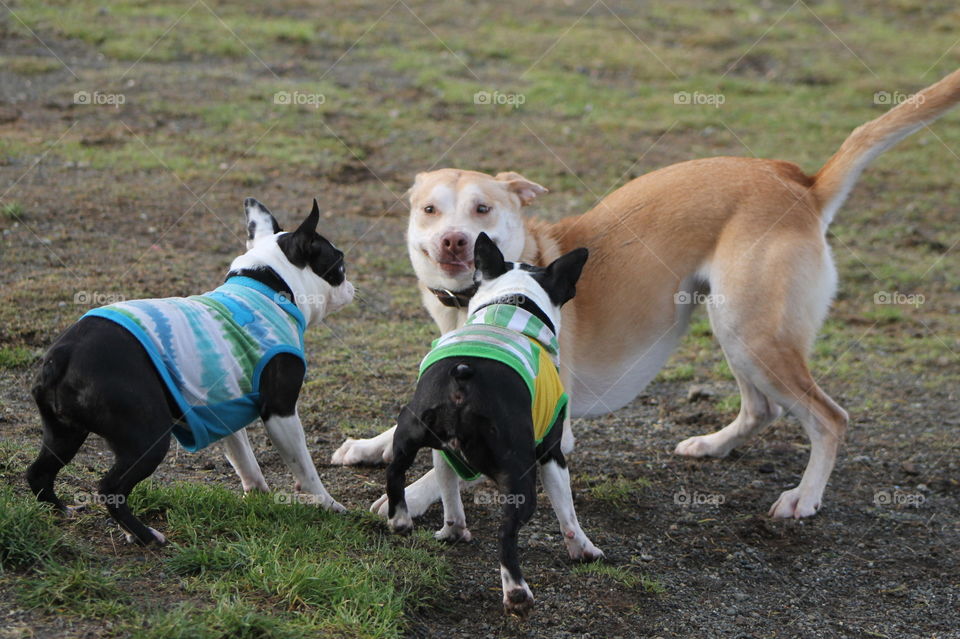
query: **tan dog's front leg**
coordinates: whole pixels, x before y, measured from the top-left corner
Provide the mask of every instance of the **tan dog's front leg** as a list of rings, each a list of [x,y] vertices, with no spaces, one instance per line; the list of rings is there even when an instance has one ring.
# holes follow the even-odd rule
[[[393,451],[393,439],[397,427],[395,426],[372,438],[366,439],[357,439],[349,438],[332,454],[331,463],[335,465],[375,465],[392,461]]]
[[[444,526],[434,534],[436,539],[449,542],[470,541],[472,536],[466,525],[466,519],[460,492],[460,478],[441,455],[440,451],[433,450],[433,464],[440,490],[443,507]]]

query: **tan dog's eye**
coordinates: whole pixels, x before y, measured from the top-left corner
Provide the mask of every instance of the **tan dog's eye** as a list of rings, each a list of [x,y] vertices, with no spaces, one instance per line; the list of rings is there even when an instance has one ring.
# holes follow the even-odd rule
[[[434,214],[435,212],[435,207],[432,205],[428,205],[423,208],[425,213],[430,214]]]
[[[483,204],[479,204],[476,208],[476,212],[479,214],[485,214],[489,212],[491,207],[487,205]]]

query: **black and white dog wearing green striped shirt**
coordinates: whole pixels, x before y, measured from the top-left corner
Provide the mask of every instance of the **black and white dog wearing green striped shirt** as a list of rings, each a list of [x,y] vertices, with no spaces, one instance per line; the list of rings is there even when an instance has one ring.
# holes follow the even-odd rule
[[[419,382],[413,399],[401,410],[393,443],[393,460],[386,471],[390,529],[407,534],[414,526],[404,499],[405,474],[421,447],[434,448],[434,468],[440,484],[445,524],[434,536],[444,541],[470,541],[457,479],[474,480],[484,475],[496,481],[502,494],[503,516],[500,532],[500,564],[504,607],[508,612],[525,617],[533,607],[533,596],[521,573],[517,549],[518,529],[530,519],[536,507],[536,470],[539,465],[543,484],[559,520],[570,557],[590,561],[604,557],[580,528],[574,509],[568,471],[560,445],[567,400],[557,370],[559,358],[557,337],[560,327],[560,307],[574,297],[576,284],[588,256],[586,248],[575,249],[544,268],[505,261],[502,253],[484,232],[476,240],[474,258],[478,288],[470,302],[466,325],[439,338],[421,364]]]

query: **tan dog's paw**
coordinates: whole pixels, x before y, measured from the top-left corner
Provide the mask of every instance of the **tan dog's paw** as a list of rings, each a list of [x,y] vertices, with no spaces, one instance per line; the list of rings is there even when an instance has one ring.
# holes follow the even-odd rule
[[[770,517],[784,519],[792,518],[797,519],[811,516],[816,514],[819,510],[821,505],[819,497],[814,495],[803,495],[799,486],[782,493],[776,502],[773,504],[768,513]]]

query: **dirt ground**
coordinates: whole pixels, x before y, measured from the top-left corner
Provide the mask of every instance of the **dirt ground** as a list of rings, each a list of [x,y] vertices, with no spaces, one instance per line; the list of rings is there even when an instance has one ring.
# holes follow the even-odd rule
[[[49,17],[25,18],[43,41],[23,32],[17,18],[5,17],[0,54],[14,61],[0,69],[0,195],[2,239],[0,243],[0,438],[35,448],[40,424],[28,391],[39,353],[87,308],[119,298],[192,294],[215,287],[244,240],[241,199],[253,194],[292,224],[317,195],[326,213],[321,230],[342,247],[361,298],[312,334],[309,341],[310,372],[301,409],[314,457],[328,490],[350,509],[364,509],[383,492],[383,468],[332,468],[327,461],[346,436],[371,436],[389,425],[412,388],[416,365],[435,331],[418,301],[404,243],[405,191],[417,171],[437,166],[524,171],[554,189],[531,214],[554,219],[585,210],[609,185],[671,162],[707,154],[777,154],[791,160],[825,159],[853,126],[882,112],[865,106],[875,85],[795,80],[811,69],[773,66],[743,73],[768,99],[809,106],[842,89],[864,95],[858,107],[827,121],[814,114],[786,135],[811,141],[793,157],[775,130],[763,135],[770,102],[728,105],[722,115],[740,135],[710,138],[723,123],[633,124],[628,137],[600,122],[529,102],[517,114],[475,115],[402,64],[392,30],[421,29],[401,7],[383,21],[385,33],[356,57],[347,56],[325,80],[348,98],[271,117],[268,100],[253,101],[249,93],[273,93],[277,81],[310,82],[390,5],[336,6],[336,25],[308,45],[279,38],[257,51],[273,76],[246,52],[143,60],[123,81],[114,80],[132,61],[55,28]],[[774,521],[764,514],[780,492],[797,484],[808,455],[808,444],[794,418],[785,418],[726,460],[688,460],[670,454],[677,441],[722,427],[736,415],[736,388],[702,314],[665,373],[616,414],[575,422],[578,446],[570,460],[580,521],[613,569],[585,570],[567,560],[555,519],[543,495],[535,519],[521,532],[522,563],[538,607],[526,622],[502,615],[496,554],[497,509],[484,503],[491,485],[464,499],[474,542],[435,548],[452,566],[449,589],[435,606],[410,611],[407,632],[412,637],[960,637],[960,478],[958,387],[960,376],[960,286],[956,258],[957,157],[942,146],[960,148],[960,119],[952,116],[904,153],[909,158],[930,156],[929,167],[894,159],[869,174],[837,218],[834,246],[840,271],[841,291],[813,356],[817,380],[851,415],[849,432],[818,516],[798,521]],[[173,450],[154,478],[240,485],[217,446],[195,455]],[[91,621],[69,622],[24,611],[5,595],[0,607],[20,636],[93,636],[104,629]],[[110,460],[105,445],[91,439],[63,475],[64,492],[91,491]],[[258,425],[250,435],[270,485],[284,488],[292,481]],[[123,107],[85,108],[70,97],[98,85],[130,93]],[[926,292],[928,303],[891,312],[871,306],[877,291]],[[630,79],[587,61],[585,70],[567,69],[618,92]],[[462,18],[440,11],[427,23],[443,37],[470,38]],[[731,61],[755,39],[747,32],[729,42],[689,45],[722,51]],[[83,80],[59,67],[35,71],[23,59],[49,60],[53,52]],[[842,11],[831,22],[845,38],[857,20]],[[904,33],[925,34],[922,22],[904,8]],[[909,78],[919,88],[958,63],[954,52],[925,81]],[[274,12],[295,21],[310,11],[289,3]],[[759,33],[790,5],[776,6],[757,19]],[[429,531],[441,526],[438,506],[416,523]],[[828,31],[819,31],[806,47],[837,46]],[[545,143],[511,144],[527,126]],[[583,12],[583,6],[552,25],[557,36]],[[104,514],[102,551],[115,553]],[[708,62],[692,61],[697,73],[718,75]],[[836,66],[853,76],[856,60],[844,58]],[[680,38],[686,27],[664,23],[662,28]],[[491,61],[485,80],[505,73]],[[956,26],[942,29],[951,40],[960,36]],[[790,130],[790,112],[775,123]],[[869,2],[850,11],[877,12]],[[425,452],[412,477],[427,468]],[[883,65],[881,51],[868,62]]]

